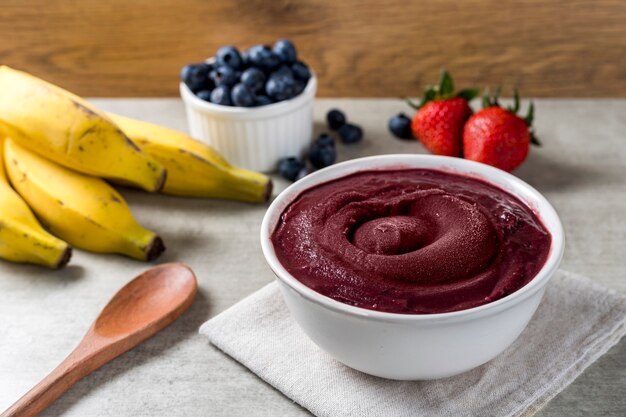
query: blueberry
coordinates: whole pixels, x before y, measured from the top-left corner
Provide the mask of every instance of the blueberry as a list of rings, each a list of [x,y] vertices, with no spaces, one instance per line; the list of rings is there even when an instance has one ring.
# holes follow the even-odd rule
[[[361,127],[350,123],[347,123],[340,127],[338,132],[344,144],[352,144],[361,141],[363,136],[363,132]]]
[[[391,118],[388,123],[388,127],[392,134],[396,137],[402,139],[412,139],[413,137],[411,126],[411,120],[404,113],[399,113],[399,114]]]
[[[212,103],[229,106],[233,105],[232,104],[230,94],[230,88],[224,85],[215,88],[211,93],[210,99]]]
[[[273,74],[287,76],[293,78],[294,78],[294,74],[291,68],[286,65],[282,65],[273,71],[271,75],[275,75]]]
[[[213,90],[216,86],[214,82],[210,77],[210,70],[207,76],[206,81],[202,90],[209,90],[209,91]]]
[[[240,53],[240,55],[242,59],[242,68],[247,68],[251,66],[252,65],[249,58],[249,53],[250,49],[248,49]]]
[[[262,89],[264,85],[265,81],[265,76],[264,72],[257,68],[252,67],[247,69],[242,73],[241,78],[241,83],[247,86],[249,90],[255,93]]]
[[[345,114],[341,111],[337,109],[333,109],[328,112],[326,117],[328,126],[331,130],[337,130],[346,123],[346,119]]]
[[[249,65],[260,68],[265,71],[270,71],[276,67],[281,63],[279,59],[270,48],[269,46],[265,45],[256,45],[246,51],[246,59]]]
[[[280,101],[292,98],[296,95],[296,87],[295,80],[291,77],[287,75],[274,73],[269,78],[265,86],[265,93],[271,98],[276,101]]]
[[[256,96],[255,102],[255,106],[262,106],[270,104],[274,103],[273,102],[269,97],[262,95],[260,96]]]
[[[298,177],[299,173],[305,168],[304,162],[299,159],[295,157],[286,157],[288,158],[281,159],[278,166],[279,174],[284,178],[291,181],[295,181]]]
[[[205,90],[198,91],[196,94],[197,97],[205,101],[211,101],[210,96],[211,98],[211,90],[209,90],[205,89]]]
[[[295,80],[295,92],[294,96],[296,96],[302,93],[306,87],[306,83],[303,82],[299,80]]]
[[[319,135],[315,141],[316,144],[322,147],[329,146],[334,147],[335,145],[334,139],[329,135],[327,133],[323,133]]]
[[[311,73],[308,67],[303,63],[299,61],[292,65],[291,68],[294,74],[294,77],[299,80],[306,82],[311,78]]]
[[[209,73],[213,66],[205,63],[200,63],[198,64],[193,64],[187,65],[183,67],[180,74],[180,78],[182,82],[186,84],[189,89],[194,92],[202,90],[205,86],[207,79]]]
[[[334,146],[330,145],[322,145],[316,141],[310,147],[308,156],[311,163],[314,167],[320,169],[331,165],[335,162],[336,158],[336,150]]]
[[[281,39],[274,44],[273,51],[280,60],[282,62],[288,64],[292,64],[296,62],[297,58],[297,54],[296,49],[292,42],[286,39]]]
[[[243,60],[239,52],[235,47],[231,46],[224,46],[218,50],[215,57],[215,61],[218,66],[222,66],[224,65],[229,66],[234,69],[240,69],[243,64]]]
[[[230,87],[234,85],[237,81],[237,73],[233,68],[228,66],[222,65],[214,69],[210,74],[210,79],[214,82],[216,86],[226,86]]]
[[[232,88],[231,95],[231,99],[232,103],[236,106],[245,107],[252,107],[255,103],[255,98],[253,93],[242,83],[238,83]]]

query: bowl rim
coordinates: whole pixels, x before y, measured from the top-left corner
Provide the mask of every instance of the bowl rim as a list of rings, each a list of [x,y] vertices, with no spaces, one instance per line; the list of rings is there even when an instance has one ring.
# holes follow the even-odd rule
[[[181,81],[179,87],[181,97],[185,103],[204,113],[208,113],[238,116],[247,116],[256,117],[283,114],[306,103],[315,96],[317,85],[317,79],[315,74],[311,69],[311,75],[303,91],[296,96],[290,99],[262,106],[254,107],[240,107],[219,105],[205,101],[199,98],[190,90],[188,86]]]
[[[453,157],[418,154],[390,154],[358,158],[333,165],[315,172],[292,184],[277,196],[266,211],[261,225],[260,236],[262,251],[267,262],[278,280],[306,299],[333,311],[357,317],[386,322],[437,322],[471,320],[508,309],[529,298],[544,287],[557,270],[564,252],[564,233],[561,221],[555,209],[541,193],[527,183],[511,174],[497,168],[481,163]],[[377,311],[349,305],[320,294],[299,281],[284,268],[276,256],[271,240],[270,222],[281,214],[284,209],[304,191],[316,185],[347,175],[362,171],[410,168],[420,168],[419,160],[426,161],[440,161],[437,166],[425,165],[423,169],[430,169],[478,178],[503,190],[503,187],[488,177],[492,176],[498,177],[512,187],[505,190],[521,200],[534,211],[550,233],[552,238],[549,255],[543,266],[528,284],[507,296],[486,304],[463,310],[442,313],[424,314],[406,314]],[[513,190],[521,190],[539,203],[539,207],[530,207],[526,198]],[[554,224],[552,228],[544,222],[548,216]],[[333,177],[333,172],[340,172]]]

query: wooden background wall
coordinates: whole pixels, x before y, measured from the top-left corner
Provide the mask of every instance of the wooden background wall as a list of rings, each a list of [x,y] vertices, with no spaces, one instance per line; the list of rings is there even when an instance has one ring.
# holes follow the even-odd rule
[[[424,85],[435,80],[440,67],[447,66],[461,85],[518,84],[524,96],[575,97],[626,97],[626,0],[571,1],[565,0],[451,0],[429,1],[400,0],[0,0],[0,62],[28,71],[85,96],[177,96],[177,75],[182,64],[204,59],[225,43],[245,47],[258,43],[270,43],[279,37],[288,37],[295,41],[303,57],[317,72],[321,79],[319,96],[402,96],[419,94]]]

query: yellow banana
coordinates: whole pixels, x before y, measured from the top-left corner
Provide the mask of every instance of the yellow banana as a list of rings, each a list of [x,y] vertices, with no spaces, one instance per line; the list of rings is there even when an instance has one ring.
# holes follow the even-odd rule
[[[164,251],[163,241],[153,232],[142,227],[136,222],[121,195],[103,180],[70,170],[47,160],[19,145],[11,139],[7,139],[5,143],[6,166],[8,175],[13,186],[52,232],[76,247],[95,252],[120,253],[141,260],[153,260]]]
[[[66,265],[71,256],[71,247],[63,241],[53,236],[43,229],[27,205],[11,187],[8,182],[4,171],[3,154],[3,137],[0,141],[0,258],[13,262],[38,264],[51,268],[60,268]]]
[[[61,88],[26,73],[4,66],[0,66],[0,126],[5,134],[23,146],[46,157],[64,166],[83,173],[106,178],[152,191],[160,190],[165,180],[166,171],[163,166],[140,150],[106,115],[81,98]]]
[[[251,202],[266,202],[271,195],[272,185],[271,179],[266,175],[232,166],[225,159],[209,146],[193,139],[184,133],[149,123],[109,113],[110,118],[146,153],[154,158],[167,168],[168,175],[162,193],[181,196],[223,198]]]

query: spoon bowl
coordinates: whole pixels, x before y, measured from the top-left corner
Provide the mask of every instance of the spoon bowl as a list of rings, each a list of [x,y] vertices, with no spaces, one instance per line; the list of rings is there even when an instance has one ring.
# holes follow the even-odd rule
[[[193,297],[189,296],[195,294],[197,286],[193,272],[186,266],[180,263],[158,265],[143,272],[119,290],[104,308],[94,323],[92,331],[97,334],[104,337],[113,337],[127,334],[152,325],[155,320],[164,320],[174,307],[179,306],[184,310],[191,304]]]

